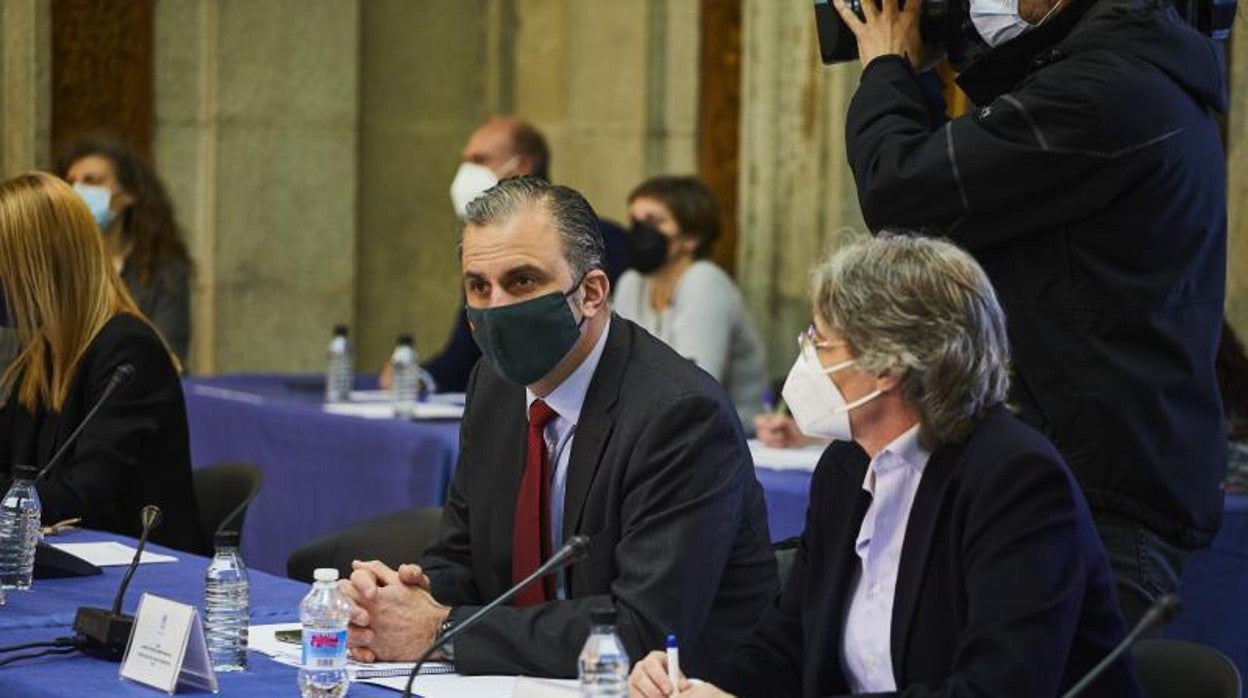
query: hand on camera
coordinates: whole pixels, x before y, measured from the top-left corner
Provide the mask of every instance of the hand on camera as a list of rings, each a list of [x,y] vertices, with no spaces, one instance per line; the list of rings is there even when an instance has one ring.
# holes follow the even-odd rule
[[[863,0],[861,4],[864,20],[852,11],[846,0],[833,0],[836,10],[857,39],[860,63],[864,67],[880,56],[897,55],[904,57],[917,69],[924,64],[923,49],[919,29],[919,11],[923,0],[906,0],[905,7],[899,7],[900,0],[879,0],[879,7],[876,0]]]

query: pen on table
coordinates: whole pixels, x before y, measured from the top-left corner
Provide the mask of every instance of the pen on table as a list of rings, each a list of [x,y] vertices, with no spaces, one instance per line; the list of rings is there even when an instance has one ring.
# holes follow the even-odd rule
[[[681,673],[679,663],[679,652],[675,634],[669,634],[666,639],[666,648],[668,677],[673,689],[673,695],[679,692],[679,680]]]

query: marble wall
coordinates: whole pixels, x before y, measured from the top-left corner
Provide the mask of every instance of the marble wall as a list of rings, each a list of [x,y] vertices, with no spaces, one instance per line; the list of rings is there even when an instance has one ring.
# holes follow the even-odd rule
[[[437,350],[454,320],[459,294],[454,246],[459,231],[446,194],[464,140],[476,124],[492,113],[514,113],[532,120],[551,139],[554,180],[582,189],[602,214],[620,220],[629,188],[650,174],[696,170],[700,0],[160,0],[156,6],[154,160],[173,197],[197,265],[193,371],[319,370],[330,327],[343,321],[354,327],[362,369],[379,366],[398,332],[415,331],[423,355]],[[844,157],[840,120],[858,79],[856,66],[823,67],[818,63],[809,0],[745,0],[737,277],[767,341],[773,373],[782,373],[792,356],[791,336],[805,321],[809,262],[863,226]],[[48,165],[50,0],[0,0],[0,171]],[[1237,24],[1229,126],[1230,262],[1227,315],[1248,335],[1248,75],[1248,30]]]

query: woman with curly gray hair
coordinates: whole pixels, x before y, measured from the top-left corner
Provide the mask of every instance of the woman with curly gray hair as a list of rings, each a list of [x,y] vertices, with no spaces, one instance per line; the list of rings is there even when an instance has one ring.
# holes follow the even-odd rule
[[[822,696],[856,693],[903,693],[908,696],[1000,695],[1050,698],[1069,688],[1125,636],[1109,565],[1079,488],[1057,451],[1045,438],[1014,418],[1004,405],[1010,364],[1003,314],[984,272],[968,254],[948,242],[927,238],[887,235],[848,244],[814,271],[813,325],[798,338],[801,350],[783,393],[803,433],[832,439],[813,476],[807,520],[787,582],[745,645],[698,684],[667,679],[665,654],[656,652],[639,662],[630,679],[633,696],[695,695]],[[1093,685],[1088,695],[1136,696],[1141,693],[1128,660],[1122,658]]]

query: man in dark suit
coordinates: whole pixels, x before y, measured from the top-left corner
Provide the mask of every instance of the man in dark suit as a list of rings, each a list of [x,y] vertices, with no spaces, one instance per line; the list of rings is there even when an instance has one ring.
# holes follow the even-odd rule
[[[1080,488],[1053,445],[1004,409],[1009,360],[1003,316],[985,274],[967,253],[946,242],[920,238],[887,237],[850,244],[817,270],[814,321],[783,393],[802,432],[834,439],[813,475],[808,518],[787,583],[743,648],[700,676],[712,682],[688,688],[700,698],[724,695],[813,698],[847,694],[1051,698],[1069,689],[1125,636],[1110,567]],[[650,698],[670,695],[663,653],[655,653],[636,666],[631,681],[634,695]],[[1140,691],[1127,661],[1119,660],[1086,694],[1130,698]]]
[[[700,667],[738,645],[775,591],[776,575],[762,495],[735,411],[721,387],[708,375],[633,324],[609,313],[609,282],[602,268],[602,243],[593,209],[577,192],[534,178],[518,178],[498,184],[468,206],[461,255],[468,317],[483,355],[470,381],[461,437],[461,456],[448,495],[438,540],[426,553],[421,565],[392,570],[379,563],[360,564],[344,588],[354,602],[349,643],[357,659],[410,660],[483,604],[529,574],[574,534],[591,537],[587,559],[532,586],[455,641],[449,653],[459,672],[575,676],[592,609],[614,605],[621,638],[633,659],[674,632],[689,666]]]

